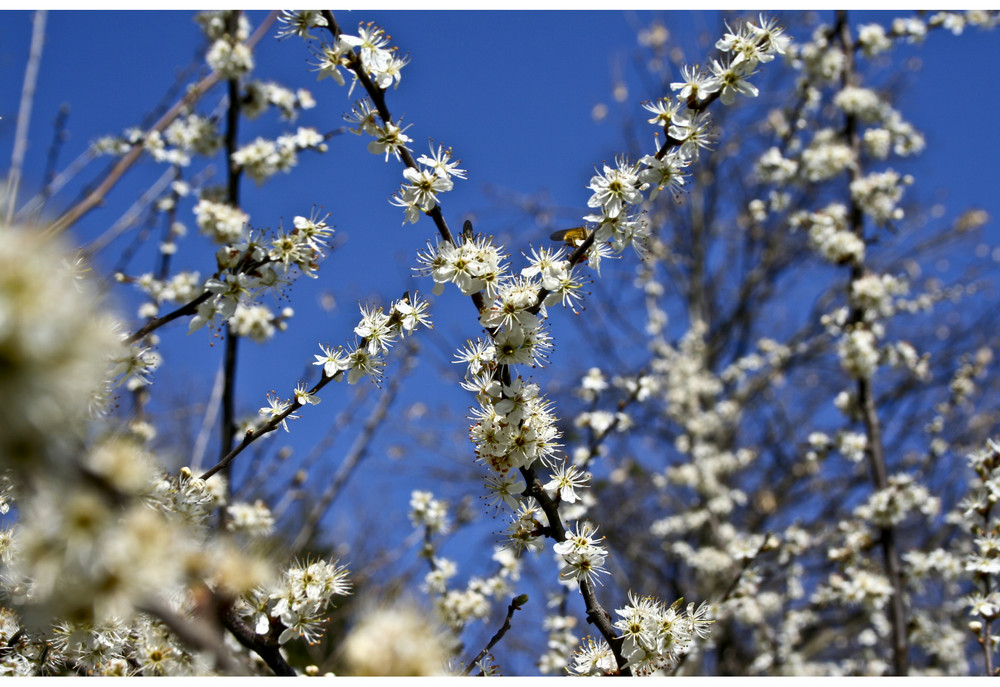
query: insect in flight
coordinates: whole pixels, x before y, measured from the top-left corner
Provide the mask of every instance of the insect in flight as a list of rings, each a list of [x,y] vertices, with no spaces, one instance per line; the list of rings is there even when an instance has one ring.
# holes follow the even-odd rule
[[[576,246],[588,237],[590,233],[585,226],[580,226],[558,231],[551,234],[550,239],[554,241],[563,241],[570,246]]]

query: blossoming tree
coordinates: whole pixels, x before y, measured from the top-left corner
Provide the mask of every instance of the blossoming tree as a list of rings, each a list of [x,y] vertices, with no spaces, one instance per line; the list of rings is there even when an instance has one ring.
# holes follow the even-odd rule
[[[881,674],[994,672],[997,560],[998,403],[991,399],[995,312],[975,299],[995,284],[987,274],[920,280],[922,265],[973,244],[989,217],[972,208],[945,228],[908,211],[905,190],[920,183],[891,164],[922,151],[927,141],[893,104],[891,86],[876,89],[865,79],[898,45],[993,27],[995,12],[944,13],[857,26],[845,12],[810,27],[801,17],[735,16],[721,27],[703,60],[680,59],[663,24],[643,29],[641,44],[662,92],[642,105],[650,129],[611,162],[599,162],[578,203],[588,209],[541,245],[504,245],[448,203],[448,194],[473,175],[445,144],[416,145],[418,124],[403,124],[392,103],[409,63],[382,27],[315,10],[272,13],[254,28],[242,12],[199,13],[208,69],[146,125],[94,141],[89,154],[115,160],[82,197],[51,216],[43,211],[61,176],[25,203],[18,193],[45,14],[38,13],[0,230],[0,386],[9,408],[0,418],[3,589],[0,665],[9,674],[491,674],[526,665],[539,672],[589,675],[736,674]],[[357,165],[388,165],[399,180],[383,194],[425,245],[410,257],[414,286],[390,301],[361,303],[358,320],[331,345],[320,329],[300,365],[312,373],[260,398],[256,417],[245,417],[235,381],[249,345],[280,341],[293,320],[293,285],[304,276],[338,287],[327,258],[351,247],[337,242],[337,205],[303,208],[285,229],[250,216],[248,199],[310,155],[323,162],[349,131],[365,139],[368,154]],[[478,337],[448,341],[469,412],[452,426],[415,402],[406,413],[441,454],[462,464],[427,482],[465,499],[457,510],[425,483],[400,497],[368,479],[362,490],[384,523],[331,534],[329,513],[380,434],[427,337],[451,291]],[[166,171],[137,205],[163,227],[152,272],[113,266],[104,251],[132,226],[119,224],[79,247],[66,238],[137,165],[148,162]],[[271,112],[290,124],[317,104],[311,91],[260,79],[255,49],[273,39],[308,58],[319,87],[343,90],[346,127],[325,130],[303,126],[248,142],[241,134],[246,123]],[[195,409],[195,438],[162,434],[173,406],[156,384],[170,375],[172,331],[222,342],[211,400]],[[298,464],[274,445],[339,396],[356,390],[324,439]],[[572,360],[549,364],[568,320],[583,328]],[[449,539],[478,526],[493,544],[450,554]],[[130,290],[143,296],[133,317],[117,314],[107,293]],[[398,546],[378,541],[402,512],[413,529]],[[326,447],[354,425],[353,445],[326,463]],[[489,572],[456,582],[459,564]],[[207,170],[221,159],[222,180],[211,185]],[[526,201],[536,220],[552,210]],[[210,254],[210,274],[194,269]]]

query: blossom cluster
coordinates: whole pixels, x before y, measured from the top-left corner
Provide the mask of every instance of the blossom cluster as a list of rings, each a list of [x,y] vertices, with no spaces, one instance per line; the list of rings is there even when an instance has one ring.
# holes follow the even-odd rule
[[[206,674],[211,668],[205,658],[190,650],[160,622],[146,615],[141,615],[131,624],[117,618],[96,624],[62,619],[56,623],[47,645],[33,656],[27,646],[45,639],[40,635],[18,643],[18,649],[9,656],[18,664],[7,663],[8,674],[31,675],[32,659],[37,662],[41,659],[40,672],[47,675],[56,674],[67,666],[75,666],[91,675],[114,676],[132,676],[137,674],[135,666],[142,666],[142,674],[154,676]]]
[[[310,91],[301,87],[294,91],[279,84],[271,81],[263,82],[255,79],[246,85],[246,91],[241,104],[241,113],[251,119],[257,118],[270,106],[276,107],[280,113],[281,118],[288,121],[294,121],[301,111],[314,108],[316,104],[315,100]]]
[[[236,611],[251,621],[257,635],[268,635],[275,628],[281,628],[277,643],[284,645],[294,638],[301,638],[310,644],[316,643],[322,635],[323,625],[327,619],[327,610],[333,603],[335,597],[349,594],[351,588],[346,567],[333,562],[318,560],[291,564],[283,573],[279,581],[269,586],[259,586],[240,601]]]
[[[581,285],[562,250],[533,250],[528,266],[516,276],[507,273],[503,255],[488,238],[462,235],[455,243],[443,241],[417,256],[422,265],[419,271],[433,277],[438,292],[445,283],[454,283],[466,295],[483,293],[491,299],[480,312],[480,321],[489,334],[489,339],[470,342],[456,356],[456,361],[467,365],[463,388],[475,393],[480,407],[473,410],[473,424],[470,434],[480,460],[502,476],[513,469],[532,466],[537,460],[549,465],[557,446],[558,432],[551,403],[541,395],[539,386],[518,376],[507,381],[503,372],[513,365],[543,365],[552,346],[545,322],[546,306],[559,302],[572,303]]]
[[[202,197],[195,206],[193,210],[196,218],[196,223],[201,233],[219,244],[236,243],[244,234],[245,228],[249,219],[249,215],[240,209],[219,201],[206,197]]]
[[[362,339],[345,351],[342,346],[335,347],[319,344],[323,355],[314,355],[314,365],[322,367],[322,380],[311,388],[301,382],[296,386],[291,400],[285,400],[273,392],[267,395],[268,405],[259,409],[259,414],[271,422],[276,420],[288,432],[287,420],[300,418],[293,412],[303,405],[318,405],[321,400],[315,393],[329,381],[338,381],[346,377],[349,384],[353,385],[363,377],[369,376],[376,385],[380,383],[385,365],[385,355],[394,342],[412,332],[419,326],[431,327],[427,312],[429,304],[418,297],[411,298],[406,294],[392,304],[387,315],[381,307],[366,308],[361,306],[362,318],[353,331]]]
[[[389,38],[381,27],[370,22],[359,24],[357,35],[340,32],[335,34],[332,43],[323,43],[318,52],[315,67],[320,79],[330,77],[340,85],[346,83],[342,69],[351,70],[353,78],[351,91],[363,74],[375,89],[384,90],[390,86],[399,87],[403,69],[409,62],[409,57],[400,57],[396,47],[390,45]],[[410,157],[404,175],[405,182],[391,200],[392,204],[404,208],[404,222],[416,223],[422,213],[430,212],[438,205],[439,195],[453,189],[452,177],[464,179],[465,174],[451,158],[451,150],[432,146],[430,156],[421,156],[415,164]],[[387,161],[391,154],[399,161],[412,140],[398,123],[385,119],[368,98],[358,102],[346,119],[354,125],[350,130],[359,135],[365,134],[372,137],[367,149],[374,154],[384,154]],[[308,32],[315,27],[329,27],[326,18],[316,11],[285,11],[280,20],[287,25],[282,35],[298,35],[304,38],[316,38]]]
[[[428,621],[427,614],[410,601],[390,605],[365,608],[342,644],[343,658],[350,675],[395,677],[406,676],[424,676],[448,674],[447,665],[454,648],[454,640],[449,631]]]
[[[568,657],[572,655],[577,646],[577,637],[574,629],[577,623],[577,617],[570,615],[548,615],[543,622],[543,629],[547,630],[548,636],[546,650],[539,659],[537,664],[540,672],[544,674],[562,674],[568,669]]]
[[[835,202],[815,212],[800,211],[792,215],[789,221],[792,229],[802,228],[808,231],[810,244],[814,250],[831,263],[838,264],[861,264],[865,256],[865,241],[847,227],[847,208],[843,204]]]
[[[622,652],[633,675],[647,675],[664,670],[676,664],[680,658],[689,652],[695,639],[708,637],[710,624],[714,621],[708,619],[709,607],[703,603],[697,607],[692,602],[683,607],[683,600],[679,600],[668,606],[654,598],[637,596],[629,592],[629,604],[615,612],[620,618],[613,624],[621,633],[623,641]],[[618,669],[613,654],[605,641],[596,642],[588,637],[583,645],[574,653],[571,673],[578,675],[603,675],[618,674]]]
[[[520,500],[517,504],[506,531],[507,544],[519,553],[525,551],[538,552],[545,548],[541,536],[543,527],[548,527],[548,520],[541,508],[536,505],[529,505],[526,500]]]
[[[249,23],[242,12],[238,17],[236,35],[229,35],[226,18],[218,14],[206,14],[206,18],[201,22],[207,36],[214,40],[205,57],[206,62],[211,69],[227,79],[238,79],[252,71],[255,65],[253,54],[250,48],[242,42],[247,39],[249,32]]]
[[[287,173],[298,163],[298,151],[312,149],[323,153],[327,149],[322,135],[313,128],[301,127],[293,134],[286,134],[270,140],[259,137],[254,141],[233,152],[231,160],[259,185],[279,172]]]
[[[683,67],[683,81],[670,83],[671,88],[679,92],[674,99],[665,97],[643,105],[653,116],[648,123],[660,126],[666,137],[665,145],[654,154],[645,155],[636,163],[620,157],[614,167],[604,164],[603,172],[593,177],[589,186],[593,193],[587,204],[601,212],[585,216],[585,221],[594,225],[594,240],[589,249],[588,260],[598,269],[607,246],[615,253],[620,253],[626,246],[641,244],[648,234],[645,225],[636,219],[632,209],[644,202],[647,190],[650,201],[664,190],[676,194],[685,184],[685,170],[712,141],[711,122],[705,108],[718,97],[726,106],[732,104],[738,94],[754,98],[759,92],[749,81],[759,65],[771,61],[777,55],[785,53],[790,41],[775,21],[761,17],[759,23],[743,22],[735,31],[731,29],[714,46],[725,56],[711,61],[709,69]]]
[[[230,11],[204,11],[195,15],[195,20],[200,26],[202,31],[207,38],[214,41],[221,39],[230,35],[229,22],[232,17]],[[249,20],[244,12],[235,17],[236,23],[236,29],[233,38],[239,41],[244,41],[248,38],[250,30]]]
[[[295,272],[315,278],[319,260],[324,256],[327,239],[334,233],[323,218],[296,216],[292,231],[280,230],[269,240],[261,233],[245,230],[241,224],[238,234],[235,227],[240,218],[247,217],[241,211],[226,205],[202,200],[198,207],[205,208],[205,226],[211,226],[216,239],[227,243],[215,253],[219,272],[205,281],[202,296],[209,296],[198,305],[196,314],[190,322],[189,331],[194,331],[215,321],[218,316],[225,320],[233,319],[239,305],[250,307],[259,293],[269,290],[276,291],[291,281]],[[224,219],[230,230],[223,234],[218,231]]]
[[[154,161],[182,168],[192,164],[192,154],[207,156],[214,155],[221,146],[222,140],[215,123],[211,120],[200,115],[192,113],[174,120],[162,133],[156,130],[144,131],[137,128],[129,128],[120,136],[105,136],[95,140],[91,147],[95,154],[121,156],[126,154],[135,146],[140,146]]]
[[[415,169],[410,167],[405,168],[403,172],[406,181],[391,199],[391,204],[404,208],[404,223],[416,223],[422,213],[430,212],[438,205],[439,195],[452,190],[454,186],[452,177],[466,179],[466,172],[458,167],[458,162],[451,162],[452,151],[440,145],[435,149],[432,144],[429,155],[423,155],[416,160],[419,166]],[[372,130],[373,124],[365,132],[377,137],[371,152],[383,152],[378,143],[379,130]],[[400,133],[400,140],[407,137]]]
[[[872,493],[867,501],[857,507],[854,512],[856,517],[880,527],[898,526],[912,513],[918,512],[928,518],[935,516],[940,508],[940,499],[932,496],[925,486],[918,483],[912,475],[902,473],[889,477],[887,488]]]
[[[363,376],[369,376],[378,384],[385,364],[384,356],[396,341],[414,332],[419,326],[432,327],[428,312],[430,304],[416,295],[406,294],[391,304],[387,314],[382,307],[360,307],[362,317],[353,332],[362,339],[347,351],[340,347],[334,348],[320,345],[323,356],[316,355],[314,365],[322,366],[324,378],[340,379],[343,372],[347,372],[348,384],[354,384]]]
[[[392,85],[398,86],[401,80],[401,70],[409,63],[409,58],[399,56],[396,48],[389,45],[389,38],[382,28],[371,22],[361,22],[356,35],[341,33],[335,36],[332,44],[323,44],[318,54],[318,62],[314,65],[320,79],[329,77],[342,86],[346,83],[341,69],[358,67],[379,88],[384,89]],[[317,27],[328,27],[325,17],[314,11],[286,11],[281,19],[291,27],[285,35],[295,33],[305,39],[315,37],[307,33],[309,29]],[[355,71],[352,91],[359,77]]]
[[[885,608],[893,593],[893,587],[887,578],[883,573],[863,564],[851,564],[846,566],[843,574],[837,573],[831,574],[825,584],[820,586],[811,598],[814,604],[827,604],[860,605],[872,611],[880,611]]]
[[[597,528],[590,523],[586,521],[577,525],[577,533],[567,531],[564,540],[553,545],[554,552],[560,556],[564,563],[560,573],[561,579],[573,582],[586,580],[593,582],[599,574],[608,572],[602,567],[609,551],[594,537]]]
[[[959,505],[963,526],[972,534],[974,548],[964,556],[964,569],[974,580],[975,590],[967,600],[970,615],[975,618],[968,627],[979,637],[985,651],[995,652],[996,642],[993,623],[1000,617],[1000,594],[997,590],[997,575],[1000,570],[1000,520],[997,516],[995,505],[1000,495],[1000,442],[988,440],[986,446],[968,456],[968,462],[977,477],[971,492]]]
[[[58,464],[68,454],[54,449],[60,440],[70,442],[87,418],[87,409],[104,407],[110,376],[125,370],[111,371],[116,359],[131,357],[129,350],[121,346],[115,333],[114,319],[98,311],[99,299],[75,260],[59,242],[43,241],[39,233],[0,224],[0,348],[3,352],[4,373],[0,377],[0,393],[12,403],[0,417],[0,456],[28,470],[47,468],[59,473],[64,469]]]
[[[470,437],[475,445],[478,458],[496,472],[502,475],[513,469],[532,467],[536,461],[550,465],[556,449],[559,436],[551,401],[539,395],[539,388],[537,384],[523,382],[519,376],[510,386],[494,380],[487,381],[481,377],[466,383],[466,387],[478,385],[485,386],[479,408],[473,410],[472,418],[475,422],[470,430]]]
[[[244,502],[234,502],[225,509],[228,517],[226,524],[227,531],[244,533],[249,538],[259,539],[268,536],[273,532],[275,525],[274,517],[271,511],[263,501],[258,499],[252,504]]]
[[[430,534],[442,534],[448,532],[450,528],[446,503],[435,498],[431,492],[418,490],[411,493],[410,508],[410,518],[414,525],[423,528]]]

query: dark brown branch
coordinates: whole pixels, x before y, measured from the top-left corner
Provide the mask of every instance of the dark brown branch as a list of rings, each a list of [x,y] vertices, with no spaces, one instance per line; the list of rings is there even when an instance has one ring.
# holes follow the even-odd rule
[[[526,594],[515,597],[509,604],[506,617],[502,626],[493,636],[487,644],[473,660],[467,665],[462,674],[464,676],[469,675],[478,662],[497,644],[510,629],[511,625],[510,622],[514,613],[518,610],[527,602],[528,598]]]
[[[609,614],[602,606],[597,598],[593,585],[588,579],[579,581],[579,588],[585,602],[588,622],[594,625],[605,639],[614,654],[621,675],[631,675],[626,659],[622,653],[623,638],[618,637]],[[526,483],[524,495],[534,498],[546,516],[548,525],[542,534],[558,542],[566,541],[565,529],[558,511],[558,505],[545,491],[532,468],[520,468],[520,472]]]
[[[168,314],[158,318],[153,318],[149,322],[134,333],[125,339],[125,343],[130,344],[140,340],[151,332],[168,323],[183,316],[195,314],[199,305],[207,300],[213,295],[211,291],[206,290],[200,295],[186,304]]]
[[[220,471],[227,468],[235,458],[248,446],[262,436],[273,431],[298,409],[303,405],[295,395],[283,412],[274,415],[261,428],[247,431],[240,443],[226,454],[219,462],[200,476],[204,481]],[[341,379],[345,373],[343,369],[332,376],[327,376],[323,373],[320,380],[306,394],[313,395],[332,381]],[[358,343],[358,347],[363,347],[367,345],[369,339],[365,338]]]
[[[257,654],[277,676],[297,676],[296,672],[287,662],[281,654],[278,642],[269,636],[265,638],[258,635],[240,618],[231,607],[220,609],[219,615],[223,625],[237,640],[241,645]]]
[[[284,411],[274,416],[260,428],[247,431],[240,443],[234,447],[215,465],[200,475],[200,479],[206,480],[220,471],[228,468],[234,459],[247,447],[259,438],[273,431],[296,410],[303,406],[296,396]],[[335,379],[339,379],[343,372],[343,370],[332,377],[324,377],[308,391],[309,395],[315,393]]]
[[[358,56],[352,52],[348,57],[348,66],[371,99],[381,119],[387,124],[393,121],[385,99],[385,91],[372,82]],[[455,239],[444,218],[440,203],[426,213],[433,221],[442,239],[455,245]],[[332,12],[324,9],[321,13],[327,22],[327,28],[335,38],[340,35],[341,30]],[[419,171],[419,167],[408,149],[401,145],[397,153],[406,166]],[[471,296],[478,313],[484,309],[484,301],[480,292]]]
[[[235,405],[236,364],[240,337],[235,332],[231,324],[227,322],[223,371],[223,391],[221,401],[220,458],[226,456],[231,449],[236,432]],[[234,161],[234,155],[238,149],[238,130],[241,111],[240,80],[237,76],[228,80],[228,106],[226,116],[225,150],[227,163],[227,204],[233,208],[240,208],[240,181],[243,169]],[[235,41],[239,26],[240,10],[231,10],[227,17],[227,29],[231,41]],[[228,489],[232,490],[232,479],[227,480]]]
[[[321,520],[341,491],[351,474],[364,457],[377,430],[386,417],[389,407],[398,394],[402,378],[413,366],[413,351],[409,351],[402,370],[393,377],[385,392],[380,397],[377,405],[365,422],[362,431],[356,438],[334,477],[322,495],[307,516],[292,546],[292,555],[298,554],[306,545],[314,534]]]
[[[897,675],[908,674],[909,652],[903,582],[895,531],[891,525],[880,528],[880,543],[885,571],[893,590],[889,612],[892,634],[893,671]],[[881,425],[875,403],[875,397],[870,378],[862,377],[857,381],[858,401],[862,412],[867,440],[867,451],[873,484],[878,492],[889,487]],[[843,87],[854,85],[855,73],[853,40],[846,11],[840,10],[837,15],[836,32],[841,43],[844,56]],[[855,115],[849,114],[845,117],[845,134],[855,163],[848,168],[849,180],[853,182],[861,179],[860,152],[861,142]],[[849,223],[854,234],[864,242],[863,210],[851,194],[849,209]],[[846,327],[862,323],[864,315],[862,307],[853,306]],[[857,263],[851,267],[851,283],[864,277],[864,264]]]

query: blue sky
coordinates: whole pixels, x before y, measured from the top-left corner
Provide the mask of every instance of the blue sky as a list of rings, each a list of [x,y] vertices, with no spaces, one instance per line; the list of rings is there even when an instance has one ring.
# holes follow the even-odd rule
[[[444,214],[455,232],[471,216],[478,230],[497,235],[515,254],[546,241],[551,229],[572,226],[586,212],[587,184],[595,168],[621,150],[623,114],[639,119],[637,103],[663,94],[647,88],[635,69],[636,29],[658,18],[682,44],[690,62],[704,62],[691,36],[720,26],[717,14],[600,11],[478,12],[361,10],[336,14],[346,31],[363,21],[376,21],[413,60],[387,101],[394,116],[402,115],[417,154],[425,152],[428,137],[453,148],[470,177],[444,198]],[[331,140],[328,154],[303,156],[299,167],[259,188],[245,180],[242,194],[253,225],[276,227],[321,205],[343,245],[328,257],[317,282],[301,281],[290,293],[296,313],[288,331],[269,346],[243,345],[238,390],[243,413],[254,413],[271,389],[287,397],[298,379],[316,380],[311,362],[320,342],[338,344],[351,338],[359,301],[396,299],[405,289],[429,292],[433,284],[410,276],[415,254],[435,234],[429,220],[403,227],[401,211],[386,202],[401,180],[401,165],[365,153],[366,141],[349,134]],[[190,63],[203,40],[190,12],[59,12],[50,12],[21,195],[22,200],[38,189],[57,111],[66,102],[70,112],[58,169],[72,161],[94,138],[136,125],[160,100],[179,69]],[[895,165],[917,177],[911,192],[944,204],[946,218],[973,204],[1000,218],[999,134],[1000,74],[993,67],[1000,43],[998,34],[969,29],[960,38],[936,31],[921,48],[900,48],[896,55],[922,61],[922,68],[905,76],[914,83],[895,106],[927,137],[928,150],[918,159]],[[355,513],[382,510],[363,486],[380,475],[389,481],[383,492],[396,502],[385,526],[397,539],[409,532],[405,515],[409,489],[441,486],[435,470],[448,468],[456,455],[472,460],[471,445],[459,443],[438,452],[417,448],[404,461],[391,458],[391,447],[412,443],[412,437],[388,431],[403,423],[392,420],[352,484],[359,486],[334,516],[336,530],[351,527]],[[460,443],[468,397],[445,377],[450,352],[480,332],[469,300],[449,290],[435,302],[435,330],[420,338],[425,354],[396,410],[420,400],[447,408]],[[258,77],[312,90],[319,106],[304,113],[297,123],[326,131],[340,126],[352,100],[329,80],[317,83],[309,69],[310,53],[298,38],[280,42],[265,38],[256,55]],[[188,337],[185,324],[177,323],[161,332],[165,362],[158,384],[168,393],[206,399],[222,350],[205,330]],[[6,11],[0,19],[0,160],[9,160],[31,27],[31,13]],[[134,170],[98,208],[72,230],[77,241],[101,234],[163,170],[148,164]],[[322,405],[304,410],[291,433],[276,440],[297,447],[291,462],[302,458],[352,396],[346,386],[327,387]],[[535,374],[545,387],[587,368],[585,354],[572,344],[571,313],[554,316],[557,348],[550,367]],[[556,208],[547,227],[525,222],[509,196],[534,197]],[[191,233],[177,262],[210,274],[214,260]],[[241,130],[242,141],[283,131],[276,117],[264,117]],[[60,210],[106,162],[96,163],[50,206]],[[126,269],[135,275],[153,268],[153,252],[140,249]],[[131,235],[98,256],[105,270],[117,262]],[[615,72],[629,85],[624,105],[615,102],[610,93]],[[887,23],[895,13],[857,12],[854,21]],[[330,457],[344,453],[354,436],[339,438]],[[489,518],[476,534],[477,541],[493,540]],[[126,294],[118,300],[130,315],[138,302]],[[321,307],[324,292],[334,293],[336,308]],[[608,116],[595,121],[594,108],[606,104]],[[266,13],[254,10],[249,14],[255,27]],[[482,572],[483,559],[461,573]],[[997,240],[995,219],[986,232]],[[901,74],[883,71],[880,78],[891,79]],[[202,102],[214,107],[220,95]]]

